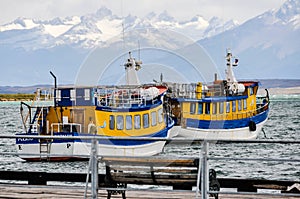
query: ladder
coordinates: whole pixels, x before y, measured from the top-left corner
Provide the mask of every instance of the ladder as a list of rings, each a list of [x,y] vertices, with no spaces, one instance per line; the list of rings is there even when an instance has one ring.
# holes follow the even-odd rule
[[[44,140],[40,139],[40,160],[43,161],[49,161],[50,159],[51,144],[52,143],[47,140]]]

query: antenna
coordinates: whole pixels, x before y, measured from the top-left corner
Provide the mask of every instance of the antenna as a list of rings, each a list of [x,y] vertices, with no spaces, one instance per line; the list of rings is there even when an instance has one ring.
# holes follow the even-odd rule
[[[124,26],[124,22],[123,7],[123,0],[121,2],[121,10],[122,24],[122,34],[123,46],[123,50],[125,50],[125,32],[124,28],[125,30]]]
[[[138,60],[140,61],[141,60],[140,57],[140,43],[138,39]]]

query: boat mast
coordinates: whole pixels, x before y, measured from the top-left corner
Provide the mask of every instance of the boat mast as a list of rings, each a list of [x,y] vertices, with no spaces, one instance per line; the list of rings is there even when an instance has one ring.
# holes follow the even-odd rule
[[[126,84],[129,85],[140,85],[140,83],[139,79],[137,75],[137,71],[142,68],[141,67],[142,62],[140,61],[135,60],[135,58],[132,58],[131,53],[130,51],[129,54],[129,58],[128,58],[126,63],[124,64],[125,68],[126,76]]]
[[[229,88],[229,90],[233,91],[233,93],[236,93],[238,88],[238,82],[235,77],[233,70],[233,66],[234,67],[238,65],[238,59],[235,58],[233,61],[233,57],[232,54],[230,50],[231,49],[227,49],[226,62],[227,60],[226,66],[227,64],[226,76],[227,84]]]

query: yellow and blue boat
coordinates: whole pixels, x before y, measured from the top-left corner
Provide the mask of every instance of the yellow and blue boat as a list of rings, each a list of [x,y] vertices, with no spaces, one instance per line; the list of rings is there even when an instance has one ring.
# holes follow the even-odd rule
[[[166,141],[153,141],[144,139],[143,141],[123,139],[108,139],[113,137],[136,138],[142,137],[151,138],[169,138],[170,134],[170,130],[174,124],[167,107],[165,98],[168,88],[162,85],[140,85],[135,73],[140,67],[141,63],[130,57],[125,65],[126,77],[129,78],[126,85],[114,86],[74,87],[70,86],[62,87],[55,87],[53,105],[47,105],[43,103],[36,105],[29,105],[23,102],[21,104],[22,119],[25,132],[16,135],[25,135],[36,136],[36,138],[16,138],[16,145],[17,151],[20,158],[30,161],[41,161],[39,160],[53,161],[80,160],[88,158],[91,148],[91,140],[76,139],[79,136],[95,136],[98,138],[106,138],[98,140],[98,154],[102,156],[148,156],[161,153]],[[54,136],[54,139],[42,139],[38,137],[43,135],[49,135]],[[60,136],[73,137],[74,139],[55,139],[56,136]],[[27,106],[28,112],[27,116],[23,112]]]
[[[176,123],[172,131],[176,131],[179,137],[194,139],[227,139],[231,140],[244,139],[253,139],[257,138],[259,132],[268,118],[269,108],[269,97],[267,89],[264,97],[258,97],[259,81],[237,81],[233,72],[233,67],[238,65],[238,60],[234,58],[229,50],[226,55],[227,67],[226,74],[227,76],[225,80],[219,80],[215,77],[213,84],[205,84],[201,83],[185,85],[178,85],[174,84],[172,90],[175,91],[179,90],[181,92],[177,92],[170,93],[173,97],[172,101],[173,113]]]

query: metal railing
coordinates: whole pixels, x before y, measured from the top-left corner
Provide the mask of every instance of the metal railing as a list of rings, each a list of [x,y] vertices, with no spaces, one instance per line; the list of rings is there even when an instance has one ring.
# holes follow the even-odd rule
[[[95,95],[97,98],[97,105],[100,106],[114,107],[127,108],[131,107],[133,105],[145,105],[150,102],[150,103],[154,104],[157,100],[156,98],[159,94],[159,90],[155,87],[150,87],[147,89],[145,89],[141,87],[136,88],[136,87],[125,86],[123,87],[119,86],[121,87],[112,87],[97,88],[97,93],[96,91]]]
[[[188,139],[174,138],[170,139],[162,138],[136,137],[109,137],[87,136],[65,137],[67,136],[39,136],[31,135],[25,135],[11,136],[1,135],[0,139],[61,139],[65,140],[68,139],[72,140],[73,139],[91,140],[91,153],[89,156],[90,161],[89,164],[89,170],[87,176],[91,170],[91,188],[92,198],[97,198],[98,192],[98,161],[102,157],[98,155],[98,140],[116,140],[155,141],[165,141],[175,143],[178,147],[182,144],[197,144],[201,143],[201,149],[198,157],[192,157],[195,158],[199,158],[199,165],[197,179],[197,184],[195,196],[197,198],[199,198],[199,193],[201,192],[201,199],[207,199],[210,194],[238,194],[245,195],[243,194],[262,195],[287,196],[300,196],[300,194],[286,193],[260,193],[234,192],[212,191],[209,190],[209,163],[211,160],[242,161],[263,161],[296,162],[300,162],[299,157],[295,158],[250,158],[228,157],[216,157],[210,156],[209,151],[209,143],[213,143],[215,144],[218,142],[224,143],[263,144],[281,144],[283,145],[300,144],[300,140],[216,140],[212,139],[208,140],[202,139]],[[0,155],[16,155],[16,153],[4,152],[6,153],[0,153]],[[88,184],[88,177],[87,182]]]

